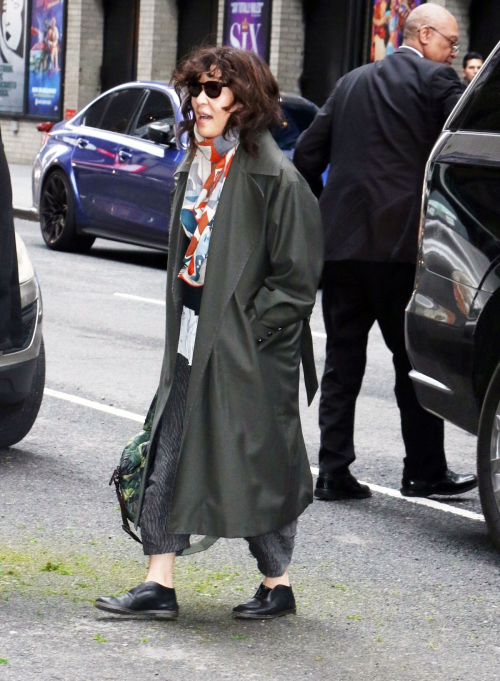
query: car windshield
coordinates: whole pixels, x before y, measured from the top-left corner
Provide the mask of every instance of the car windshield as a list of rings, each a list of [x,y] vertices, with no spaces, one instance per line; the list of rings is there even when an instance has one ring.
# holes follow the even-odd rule
[[[272,131],[273,136],[281,149],[287,151],[294,149],[298,138],[301,133],[310,126],[316,114],[316,109],[313,105],[304,103],[282,103],[282,108],[284,116],[284,120],[280,126]]]

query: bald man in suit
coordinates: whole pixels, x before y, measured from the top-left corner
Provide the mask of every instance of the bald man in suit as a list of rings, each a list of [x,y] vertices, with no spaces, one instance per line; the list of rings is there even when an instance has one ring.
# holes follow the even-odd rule
[[[339,80],[334,90],[308,130],[299,137],[293,161],[320,200],[325,239],[325,263],[323,275],[323,311],[327,337],[327,351],[321,393],[319,420],[321,433],[320,470],[314,495],[321,500],[370,497],[370,489],[356,480],[348,468],[355,461],[354,436],[355,403],[363,380],[369,331],[376,320],[393,357],[396,379],[395,390],[406,453],[401,490],[405,496],[455,495],[476,487],[475,475],[458,475],[448,469],[444,449],[444,421],[422,409],[417,400],[409,375],[411,366],[405,350],[404,313],[413,289],[417,255],[417,239],[425,164],[446,120],[463,92],[463,86],[451,65],[458,52],[458,26],[453,16],[440,6],[429,2],[414,9],[405,22],[403,46],[381,61],[358,68]],[[330,172],[324,189],[320,176],[330,163]]]

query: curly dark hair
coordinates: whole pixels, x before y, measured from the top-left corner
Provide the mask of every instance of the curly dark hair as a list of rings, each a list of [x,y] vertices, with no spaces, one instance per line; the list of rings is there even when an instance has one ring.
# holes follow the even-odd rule
[[[234,99],[229,109],[235,104],[241,105],[237,110],[231,113],[223,133],[224,135],[233,128],[239,128],[240,141],[245,151],[254,157],[258,153],[258,137],[263,131],[281,123],[282,113],[279,101],[279,87],[267,64],[255,53],[226,46],[221,47],[203,47],[195,49],[174,71],[171,82],[181,100],[181,110],[184,119],[179,125],[179,133],[188,132],[190,147],[195,148],[194,126],[195,122],[190,96],[187,90],[188,83],[199,80],[202,74],[212,75],[216,70],[220,72],[220,79],[231,89]]]

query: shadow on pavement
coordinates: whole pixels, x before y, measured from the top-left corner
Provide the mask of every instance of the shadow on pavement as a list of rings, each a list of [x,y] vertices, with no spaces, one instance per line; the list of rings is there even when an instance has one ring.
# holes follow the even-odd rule
[[[117,262],[162,270],[166,270],[168,255],[164,252],[151,250],[138,247],[131,247],[124,245],[118,248],[110,247],[94,246],[86,256],[92,258]]]

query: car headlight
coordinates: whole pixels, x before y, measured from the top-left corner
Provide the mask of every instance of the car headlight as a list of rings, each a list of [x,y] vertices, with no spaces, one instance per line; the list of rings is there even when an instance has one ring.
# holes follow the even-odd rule
[[[16,245],[18,266],[19,278],[19,283],[22,284],[34,278],[35,275],[34,270],[24,243],[19,235],[16,232]]]

